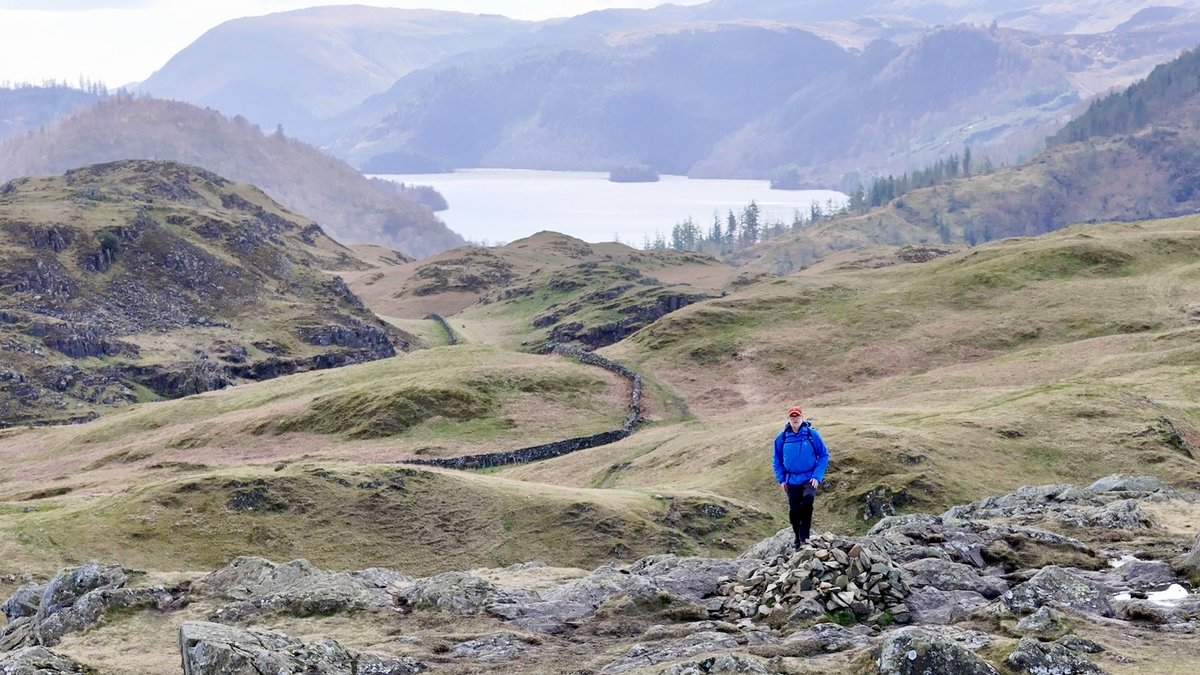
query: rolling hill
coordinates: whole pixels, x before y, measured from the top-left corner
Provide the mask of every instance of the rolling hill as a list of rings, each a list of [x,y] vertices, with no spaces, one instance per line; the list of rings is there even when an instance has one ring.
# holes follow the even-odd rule
[[[171,160],[199,166],[231,179],[256,185],[285,207],[319,223],[334,239],[347,244],[381,244],[421,257],[463,244],[463,239],[451,231],[427,209],[391,190],[382,190],[350,166],[279,132],[268,135],[242,117],[227,118],[216,111],[183,103],[116,95],[71,115],[40,134],[13,138],[0,147],[0,178],[53,175],[85,165],[129,159]]]
[[[1051,147],[1028,162],[909,191],[881,207],[820,221],[809,227],[734,255],[731,261],[754,270],[792,269],[809,265],[831,252],[873,244],[973,244],[1013,236],[1033,236],[1081,222],[1128,221],[1186,215],[1200,211],[1200,180],[1196,171],[1200,154],[1200,92],[1193,77],[1200,61],[1200,49],[1193,49],[1156,68],[1146,79],[1096,102],[1084,113],[1067,124],[1050,138]]]
[[[209,171],[172,162],[127,161],[75,169],[59,177],[14,179],[0,188],[0,328],[5,356],[0,383],[0,426],[85,420],[143,401],[189,395],[250,380],[389,357],[408,347],[409,337],[373,317],[343,283],[323,271],[366,267],[350,251],[326,236],[319,226],[280,207],[256,188],[231,182]]]
[[[703,299],[716,296],[755,279],[700,253],[668,251],[641,251],[616,243],[591,244],[559,233],[544,232],[495,248],[466,247],[395,267],[346,273],[349,286],[375,312],[405,329],[431,313],[456,316],[453,329],[464,339],[522,351],[542,351],[550,342],[572,344],[591,349],[615,343],[668,313]]]

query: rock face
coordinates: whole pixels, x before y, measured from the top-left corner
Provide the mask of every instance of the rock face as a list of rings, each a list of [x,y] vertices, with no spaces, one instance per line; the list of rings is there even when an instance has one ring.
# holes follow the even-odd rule
[[[306,644],[286,635],[265,631],[240,629],[212,623],[189,622],[182,625],[178,636],[184,675],[261,675],[268,673],[283,675],[343,675],[349,673],[364,675],[408,675],[426,670],[425,664],[404,658],[394,659],[348,651],[335,641],[327,640]]]

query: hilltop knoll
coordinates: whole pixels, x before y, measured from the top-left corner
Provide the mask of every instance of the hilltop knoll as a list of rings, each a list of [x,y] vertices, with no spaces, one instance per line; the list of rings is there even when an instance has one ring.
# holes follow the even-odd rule
[[[255,188],[234,183],[205,170],[168,162],[130,161],[80,168],[55,178],[22,178],[0,187],[0,344],[7,357],[0,378],[0,425],[89,419],[100,411],[160,397],[172,398],[219,388],[235,382],[392,356],[407,345],[406,336],[372,316],[340,279],[328,277],[322,270],[364,267],[350,251],[328,238],[319,226],[280,207]]]

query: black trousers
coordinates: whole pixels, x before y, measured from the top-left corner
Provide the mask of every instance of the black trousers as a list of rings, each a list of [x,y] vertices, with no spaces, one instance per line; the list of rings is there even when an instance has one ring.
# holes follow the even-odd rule
[[[810,539],[813,509],[817,488],[806,482],[799,485],[787,484],[787,492],[789,507],[789,519],[797,540],[802,542]]]

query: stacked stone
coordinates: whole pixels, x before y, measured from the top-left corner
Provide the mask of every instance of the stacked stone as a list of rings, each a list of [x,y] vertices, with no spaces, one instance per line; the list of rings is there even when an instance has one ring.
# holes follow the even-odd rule
[[[764,619],[772,615],[787,616],[803,605],[814,610],[840,616],[849,611],[859,622],[880,623],[886,611],[896,623],[908,623],[912,617],[905,603],[909,590],[902,577],[900,568],[882,553],[869,550],[858,542],[824,534],[812,538],[808,545],[788,556],[779,556],[772,562],[743,572],[738,579],[724,580],[718,593],[726,597],[712,614],[728,620]]]

